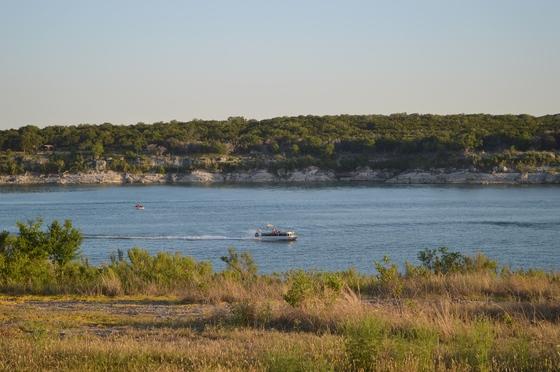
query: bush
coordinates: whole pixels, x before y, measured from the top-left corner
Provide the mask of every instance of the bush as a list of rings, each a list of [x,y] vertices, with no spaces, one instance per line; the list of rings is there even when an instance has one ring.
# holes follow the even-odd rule
[[[416,266],[407,261],[406,263],[405,261],[405,276],[408,278],[426,278],[432,273],[427,267],[423,266]]]
[[[113,269],[109,267],[104,270],[101,275],[99,281],[99,289],[100,293],[110,296],[115,296],[123,294],[123,286],[121,280],[117,274]]]
[[[399,272],[396,264],[392,263],[389,257],[385,256],[381,262],[374,261],[375,268],[378,272],[377,276],[379,289],[385,294],[396,297],[399,297],[403,291],[404,285],[402,278]]]
[[[353,370],[371,371],[376,370],[376,365],[383,347],[383,342],[387,335],[388,331],[387,325],[379,319],[372,317],[368,317],[358,321],[348,323],[345,328],[344,333],[345,348],[349,364]]]
[[[263,327],[270,323],[273,315],[272,308],[270,303],[258,303],[246,301],[242,301],[232,305],[232,320],[233,324],[237,325],[255,327]]]
[[[43,221],[40,219],[25,223],[17,222],[19,234],[13,236],[6,231],[0,232],[0,282],[9,287],[36,291],[41,288],[52,287],[70,278],[75,279],[75,275],[68,275],[74,268],[69,267],[70,262],[76,258],[82,239],[81,233],[73,227],[69,219],[62,225],[57,221],[53,221],[46,231],[42,230]]]
[[[444,274],[458,272],[478,272],[487,271],[496,272],[497,266],[497,262],[490,259],[486,256],[480,253],[473,257],[466,256],[458,252],[451,252],[445,247],[441,247],[437,249],[426,249],[418,253],[418,258],[424,267],[434,273],[439,274]]]
[[[195,288],[210,280],[212,275],[212,268],[209,262],[196,262],[193,258],[183,256],[179,253],[173,254],[159,252],[155,256],[151,256],[147,251],[139,248],[134,248],[128,251],[129,262],[114,259],[109,267],[118,277],[125,293],[136,293],[148,290],[150,288],[156,288],[160,291]],[[109,275],[106,280],[112,279]]]
[[[226,269],[223,274],[227,277],[246,282],[253,282],[257,276],[258,269],[252,257],[249,252],[238,253],[234,247],[229,247],[227,256],[222,256],[221,260],[226,263]]]
[[[345,285],[345,282],[341,276],[335,273],[325,273],[321,275],[321,280],[323,284],[325,290],[331,290],[335,293],[339,295]]]
[[[309,300],[316,300],[328,304],[332,304],[341,293],[343,288],[347,285],[343,277],[338,273],[309,273],[299,270],[289,272],[287,279],[288,285],[288,289],[283,298],[292,306],[297,307],[302,305]]]
[[[441,273],[446,274],[446,273],[462,271],[466,266],[466,257],[458,252],[449,252],[447,247],[441,247],[438,249],[426,249],[418,253],[418,258],[424,267],[435,273]]]
[[[49,227],[47,231],[49,251],[49,258],[60,266],[62,266],[76,258],[79,248],[83,238],[80,232],[76,229],[74,229],[70,220],[66,220],[62,226],[56,219]]]
[[[49,258],[51,262],[61,265],[69,262],[77,257],[79,247],[83,239],[81,234],[78,229],[73,228],[71,221],[66,220],[62,226],[58,221],[54,220],[45,232],[42,229],[43,220],[39,219],[25,223],[17,222],[18,236],[12,236],[6,231],[1,232],[0,245],[0,253],[8,260],[12,257],[20,255],[26,256],[30,259],[40,259]]]
[[[81,293],[88,293],[96,292],[96,285],[100,277],[103,270],[99,268],[90,266],[87,261],[70,262],[58,268],[56,272],[58,291],[62,291],[66,293],[76,292]]]
[[[467,257],[467,265],[466,272],[491,272],[496,273],[498,268],[498,264],[496,261],[489,258],[482,253],[478,253],[473,257]]]
[[[295,271],[289,275],[288,282],[290,283],[289,288],[284,297],[285,301],[292,306],[295,307],[302,305],[305,300],[311,298],[315,293],[314,284],[311,276],[303,271]]]

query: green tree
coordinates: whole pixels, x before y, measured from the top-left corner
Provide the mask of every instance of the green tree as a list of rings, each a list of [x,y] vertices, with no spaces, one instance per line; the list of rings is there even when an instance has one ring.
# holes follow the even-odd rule
[[[465,270],[467,262],[467,257],[458,252],[449,252],[448,247],[441,247],[437,249],[426,249],[418,253],[418,258],[422,263],[423,266],[435,273],[442,273],[444,274],[452,272],[457,272]]]
[[[38,127],[29,125],[24,127],[20,129],[21,137],[21,150],[27,153],[32,153],[36,151],[41,145],[42,138],[40,134],[40,131]]]
[[[102,156],[104,152],[104,148],[102,143],[100,142],[96,142],[92,145],[91,149],[93,156],[97,159]]]
[[[75,228],[73,226],[70,220],[66,220],[62,226],[58,221],[54,220],[51,224],[48,229],[47,237],[48,241],[49,257],[52,261],[62,266],[73,260],[78,256],[79,248],[83,240],[82,234]]]
[[[13,255],[22,254],[32,259],[42,259],[48,257],[50,251],[46,234],[42,229],[43,220],[39,218],[39,219],[26,221],[28,223],[18,222],[17,225],[19,234],[16,239],[13,240],[13,246],[10,251]]]
[[[62,266],[69,262],[77,257],[78,251],[83,238],[79,230],[75,229],[70,220],[66,220],[62,226],[58,221],[54,220],[45,232],[42,228],[43,222],[41,218],[35,220],[31,220],[26,223],[17,222],[18,235],[14,236],[5,231],[0,234],[0,252],[9,260],[13,260],[22,255],[30,260],[39,260],[50,259],[52,262]]]

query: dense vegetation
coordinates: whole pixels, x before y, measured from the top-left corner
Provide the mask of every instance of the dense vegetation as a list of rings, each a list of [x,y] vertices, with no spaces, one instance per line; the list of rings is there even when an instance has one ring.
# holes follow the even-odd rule
[[[378,115],[356,116],[347,115],[282,117],[258,121],[236,117],[223,121],[201,121],[159,123],[122,126],[106,123],[101,125],[51,126],[42,129],[32,126],[0,131],[0,174],[17,174],[27,171],[49,173],[90,170],[95,159],[105,159],[110,170],[133,172],[187,172],[195,168],[205,168],[213,170],[229,170],[243,168],[268,168],[272,170],[302,168],[312,165],[343,171],[366,165],[378,168],[389,168],[474,167],[488,169],[498,165],[523,169],[544,166],[558,166],[560,145],[560,114],[537,117],[526,115],[440,115],[394,114],[387,116]],[[154,157],[166,158],[183,157],[188,161],[153,161]]]
[[[227,264],[224,271],[214,272],[210,264],[177,254],[160,253],[153,256],[138,248],[115,253],[106,265],[92,266],[78,256],[81,235],[71,224],[54,222],[44,230],[38,220],[18,225],[19,234],[2,233],[0,243],[0,296],[0,349],[0,368],[14,370],[69,369],[92,370],[258,370],[281,371],[465,370],[540,371],[560,369],[560,275],[539,270],[513,271],[480,254],[472,257],[443,248],[419,252],[419,265],[408,263],[402,272],[388,257],[372,263],[372,274],[359,273],[351,269],[339,272],[309,272],[296,270],[282,274],[260,275],[250,255],[232,249],[221,259]]]

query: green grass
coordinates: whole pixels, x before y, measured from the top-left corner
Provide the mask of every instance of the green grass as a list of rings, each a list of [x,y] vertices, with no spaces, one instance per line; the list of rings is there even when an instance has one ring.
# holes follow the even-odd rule
[[[466,304],[443,298],[418,301],[405,305],[391,301],[384,301],[372,304],[341,297],[335,302],[317,302],[296,308],[278,299],[265,303],[256,302],[211,305],[205,304],[188,304],[156,298],[121,298],[91,297],[87,298],[7,296],[0,300],[0,369],[25,370],[59,369],[64,370],[182,370],[187,369],[196,370],[347,371],[405,370],[418,371],[445,370],[558,370],[560,366],[559,346],[560,328],[558,320],[533,322],[517,314],[514,322],[468,315]]]
[[[30,286],[27,276],[36,271],[34,267],[6,266],[0,273],[0,355],[0,370],[146,370],[365,371],[392,370],[423,371],[442,370],[507,371],[560,371],[560,274],[536,270],[512,271],[481,255],[469,257],[444,249],[423,252],[420,266],[408,265],[403,273],[388,259],[376,263],[369,274],[349,270],[341,272],[309,272],[298,270],[282,274],[262,275],[249,255],[232,250],[223,258],[227,269],[217,273],[206,263],[187,257],[162,253],[151,256],[139,248],[128,252],[128,260],[121,253],[108,265],[96,267],[83,262],[54,263],[45,256],[40,259],[18,255],[17,259],[39,267],[44,279]]]

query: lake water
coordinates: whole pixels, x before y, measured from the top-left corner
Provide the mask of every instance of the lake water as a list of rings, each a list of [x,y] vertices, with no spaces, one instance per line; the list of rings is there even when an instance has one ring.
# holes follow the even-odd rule
[[[15,231],[15,222],[41,217],[47,222],[56,219],[71,219],[86,237],[82,246],[82,254],[92,263],[106,262],[111,252],[138,246],[154,251],[180,252],[202,260],[210,260],[218,270],[223,267],[219,259],[230,246],[251,252],[262,272],[284,271],[295,268],[330,270],[346,269],[352,266],[364,272],[373,272],[372,262],[388,255],[401,265],[406,260],[415,262],[418,250],[443,246],[466,253],[482,252],[514,267],[535,267],[560,270],[560,186],[401,186],[345,185],[312,187],[268,186],[117,186],[73,187],[55,186],[29,187],[0,187],[0,228]],[[263,243],[252,239],[256,227],[267,223],[293,229],[300,235],[299,241],[292,243]],[[145,210],[139,211],[134,208],[136,202],[144,203]]]

